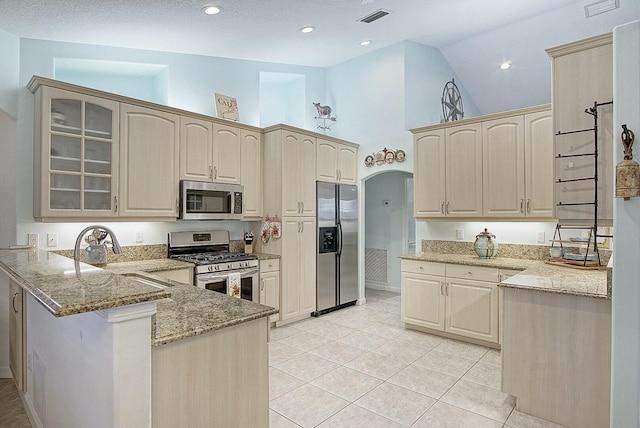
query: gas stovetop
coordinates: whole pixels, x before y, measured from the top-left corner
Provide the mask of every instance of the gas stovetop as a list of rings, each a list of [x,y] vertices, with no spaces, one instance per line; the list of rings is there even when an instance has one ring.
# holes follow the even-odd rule
[[[193,263],[199,265],[206,265],[220,263],[225,263],[249,260],[256,260],[257,256],[251,254],[241,253],[234,253],[223,251],[221,252],[210,252],[202,253],[184,254],[172,257],[180,260]]]

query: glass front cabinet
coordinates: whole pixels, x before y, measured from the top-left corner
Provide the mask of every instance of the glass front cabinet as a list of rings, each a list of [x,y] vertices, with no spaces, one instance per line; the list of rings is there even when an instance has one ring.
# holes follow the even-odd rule
[[[48,218],[99,217],[117,216],[117,189],[119,117],[119,102],[99,98],[59,89],[42,86],[36,92],[35,180],[37,190],[34,199],[34,217],[45,222]]]

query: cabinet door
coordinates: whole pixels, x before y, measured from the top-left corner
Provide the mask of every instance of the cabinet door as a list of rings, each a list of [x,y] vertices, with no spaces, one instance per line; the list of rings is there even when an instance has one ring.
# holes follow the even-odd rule
[[[317,139],[317,180],[329,182],[338,182],[339,178],[338,175],[339,164],[338,166],[339,150],[338,144],[336,143],[321,139]]]
[[[118,152],[119,148],[118,115],[119,106],[117,102],[43,86],[39,91],[36,115],[36,127],[39,140],[35,147],[36,170],[35,174],[36,196],[34,206],[34,218],[54,217],[91,217],[100,218],[116,216],[114,208],[114,198],[118,190]]]
[[[289,217],[287,218],[282,218],[281,259],[281,285],[280,308],[280,319],[285,320],[294,317],[300,314],[300,291],[301,285],[299,280],[300,273],[303,269],[300,263],[300,242],[299,237],[300,223],[298,217]]]
[[[185,116],[181,116],[180,121],[180,179],[200,181],[211,181],[213,174],[213,168],[212,161],[213,157],[212,148],[212,143],[213,131],[211,122]]]
[[[301,181],[299,176],[301,160],[302,135],[291,132],[286,132],[283,134],[282,149],[282,213],[286,216],[298,216],[301,212],[301,204],[300,195]]]
[[[176,220],[177,211],[179,140],[179,116],[177,115],[121,103],[121,121],[120,186],[119,214],[126,217],[163,217],[169,220]]]
[[[25,374],[24,365],[24,354],[23,317],[23,292],[20,286],[10,281],[10,296],[9,319],[9,332],[10,368],[18,390],[24,390],[24,378]]]
[[[444,129],[414,135],[414,214],[416,218],[433,217],[445,217],[445,142]]]
[[[445,329],[445,296],[442,294],[443,288],[444,277],[416,274],[408,272],[401,272],[401,317],[403,322],[410,324],[442,331]]]
[[[607,102],[612,100],[613,92],[613,52],[611,35],[595,38],[558,51],[550,50],[552,58],[552,98],[554,122],[554,133],[594,128],[593,117],[584,113],[585,109],[593,106],[594,101]],[[614,137],[612,104],[598,108],[598,225],[611,225],[613,216],[614,182],[613,145]],[[557,179],[567,180],[592,176],[595,168],[594,158],[590,156],[558,159],[555,164],[555,204],[594,202],[594,187],[590,181],[582,181],[563,183],[557,183]],[[555,136],[555,144],[554,155],[560,154],[567,155],[593,152],[594,133],[585,132],[574,134]],[[565,223],[593,223],[594,217],[593,205],[555,206],[555,218]]]
[[[279,309],[279,291],[280,285],[279,272],[260,273],[260,303],[269,306]],[[279,314],[270,315],[270,323],[279,320]]]
[[[338,148],[338,158],[339,180],[340,184],[356,184],[357,178],[357,148],[345,145],[340,145]]]
[[[524,120],[522,115],[482,122],[483,168],[483,211],[485,217],[525,217],[525,169]]]
[[[496,283],[451,278],[447,278],[446,293],[446,331],[472,338],[498,343],[498,323],[499,311],[498,307],[499,299],[498,287]]]
[[[526,216],[538,218],[553,218],[553,165],[554,161],[553,148],[553,132],[551,111],[527,114],[524,118],[525,134],[525,186],[526,200],[525,207]]]
[[[477,123],[449,128],[445,131],[446,139],[446,195],[445,212],[447,217],[482,217],[482,140],[481,125]]]
[[[310,218],[300,217],[299,254],[300,276],[298,280],[298,285],[300,288],[300,314],[309,314],[316,310],[316,222],[315,218]]]
[[[261,153],[262,149],[260,134],[252,131],[242,130],[241,158],[242,162],[241,169],[241,183],[244,187],[243,200],[243,219],[258,218],[262,218],[262,157]]]
[[[213,151],[214,155],[213,172],[213,180],[217,182],[236,184],[240,184],[241,180],[241,146],[242,142],[241,129],[233,127],[213,124]]]
[[[299,170],[300,190],[299,199],[301,202],[301,215],[306,216],[316,216],[316,140],[314,137],[302,136],[299,163]]]

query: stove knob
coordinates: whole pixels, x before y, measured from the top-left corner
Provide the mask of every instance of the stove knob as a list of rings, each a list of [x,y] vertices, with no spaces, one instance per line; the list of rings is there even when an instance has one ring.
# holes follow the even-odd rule
[[[210,272],[213,271],[213,266],[208,266],[208,269]]]
[[[228,269],[232,269],[233,268],[233,264],[231,263],[230,263],[227,265]]]

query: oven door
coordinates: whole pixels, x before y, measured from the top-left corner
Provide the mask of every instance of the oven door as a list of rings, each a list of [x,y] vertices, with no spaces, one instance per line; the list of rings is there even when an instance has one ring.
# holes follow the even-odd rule
[[[198,274],[195,277],[195,285],[200,288],[218,292],[229,295],[228,284],[229,273],[240,274],[241,292],[241,298],[259,303],[258,267],[222,272],[217,272]]]

